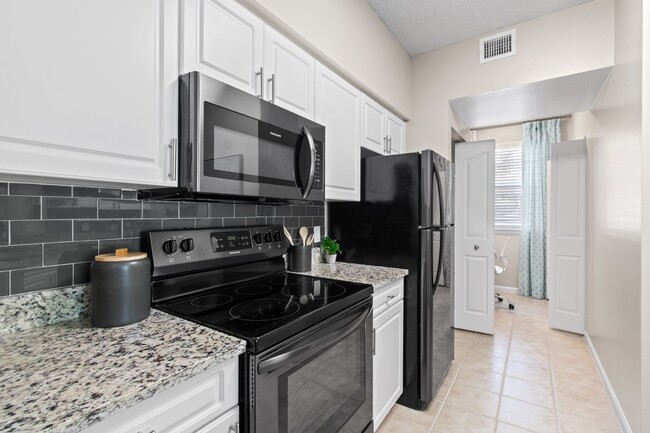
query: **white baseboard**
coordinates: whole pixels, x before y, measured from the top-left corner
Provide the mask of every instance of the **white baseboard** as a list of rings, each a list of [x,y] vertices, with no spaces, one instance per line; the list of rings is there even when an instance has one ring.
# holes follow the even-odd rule
[[[626,433],[633,433],[611,384],[608,378],[603,366],[593,345],[588,333],[585,330],[584,337],[595,363],[597,370],[604,385],[607,393],[613,406],[623,432]]]
[[[506,286],[494,285],[495,291],[506,292],[512,294],[517,294],[518,292],[518,288],[514,287],[510,287]]]

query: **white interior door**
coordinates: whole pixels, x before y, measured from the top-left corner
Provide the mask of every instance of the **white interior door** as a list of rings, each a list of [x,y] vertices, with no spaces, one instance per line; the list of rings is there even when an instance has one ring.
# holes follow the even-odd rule
[[[456,186],[455,209],[455,274],[454,327],[489,334],[493,334],[494,310],[494,171],[495,144],[494,140],[460,143],[455,145]]]
[[[550,188],[548,212],[548,250],[547,287],[549,302],[549,325],[553,328],[584,334],[585,325],[585,222],[586,190],[586,144],[584,139],[553,144],[551,150],[550,175]]]

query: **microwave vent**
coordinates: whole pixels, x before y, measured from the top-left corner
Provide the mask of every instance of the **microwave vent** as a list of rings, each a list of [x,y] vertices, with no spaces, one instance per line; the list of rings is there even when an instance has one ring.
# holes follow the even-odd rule
[[[484,63],[515,55],[516,53],[516,29],[512,29],[507,31],[480,39],[479,43],[480,53],[479,63]]]

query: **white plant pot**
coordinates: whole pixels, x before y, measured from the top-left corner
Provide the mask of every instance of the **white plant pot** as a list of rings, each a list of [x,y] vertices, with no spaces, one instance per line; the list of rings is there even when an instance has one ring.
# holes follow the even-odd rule
[[[327,264],[333,264],[336,262],[337,254],[325,254],[325,260]]]

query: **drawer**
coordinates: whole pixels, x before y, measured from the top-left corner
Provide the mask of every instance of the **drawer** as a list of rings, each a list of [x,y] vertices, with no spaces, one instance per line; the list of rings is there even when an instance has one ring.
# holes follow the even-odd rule
[[[86,429],[82,433],[127,433],[150,432],[154,431],[158,433],[187,433],[194,432],[227,411],[237,407],[238,401],[238,358],[233,358],[159,394],[153,396]]]
[[[404,278],[399,279],[375,290],[373,297],[373,308],[374,312],[372,316],[376,316],[397,303],[403,298],[404,282]]]

